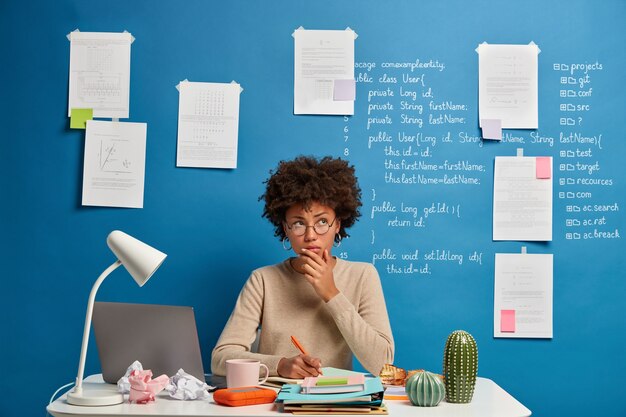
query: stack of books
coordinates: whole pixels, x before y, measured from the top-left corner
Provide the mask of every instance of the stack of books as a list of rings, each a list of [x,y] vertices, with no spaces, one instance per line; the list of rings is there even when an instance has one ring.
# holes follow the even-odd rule
[[[281,411],[302,415],[335,414],[388,414],[387,410],[382,401],[384,392],[381,380],[377,377],[365,378],[365,375],[347,371],[345,375],[335,374],[341,370],[336,370],[331,376],[325,372],[325,376],[305,378],[301,384],[285,384],[280,391],[276,401]]]

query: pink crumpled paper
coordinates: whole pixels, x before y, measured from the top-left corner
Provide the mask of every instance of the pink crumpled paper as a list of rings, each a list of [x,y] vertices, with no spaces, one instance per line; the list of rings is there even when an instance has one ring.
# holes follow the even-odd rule
[[[145,404],[151,401],[155,401],[155,396],[168,385],[169,380],[168,376],[164,374],[152,380],[152,374],[151,370],[134,370],[129,377],[130,388],[129,401],[141,404]]]

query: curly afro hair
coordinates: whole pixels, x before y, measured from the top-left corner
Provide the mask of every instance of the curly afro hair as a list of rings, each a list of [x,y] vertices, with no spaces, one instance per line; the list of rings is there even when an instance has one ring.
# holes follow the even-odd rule
[[[265,181],[267,191],[258,199],[266,201],[262,216],[268,219],[275,227],[275,235],[281,239],[286,237],[282,226],[288,209],[295,204],[301,204],[308,209],[314,202],[331,207],[341,221],[339,233],[335,237],[336,242],[349,236],[346,232],[356,221],[360,215],[361,199],[361,190],[358,184],[354,168],[345,161],[339,158],[333,158],[328,156],[318,159],[312,156],[299,156],[291,161],[280,161],[276,171],[270,171],[270,178]]]

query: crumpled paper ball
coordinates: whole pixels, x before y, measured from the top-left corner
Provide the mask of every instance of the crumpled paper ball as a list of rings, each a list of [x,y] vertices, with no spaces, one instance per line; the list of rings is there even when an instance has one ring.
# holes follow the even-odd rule
[[[136,359],[127,369],[124,376],[121,377],[117,382],[118,392],[125,394],[129,394],[130,390],[130,385],[129,378],[130,374],[134,371],[143,371],[143,367],[141,363]]]
[[[155,400],[156,394],[163,390],[170,380],[167,375],[163,374],[153,379],[151,370],[145,370],[141,371],[135,370],[129,375],[130,389],[129,401],[134,403],[145,404]]]
[[[170,378],[169,383],[166,387],[165,390],[169,392],[170,397],[181,400],[193,400],[200,399],[200,400],[209,398],[209,394],[208,390],[213,388],[192,375],[187,373],[181,368],[176,374]]]

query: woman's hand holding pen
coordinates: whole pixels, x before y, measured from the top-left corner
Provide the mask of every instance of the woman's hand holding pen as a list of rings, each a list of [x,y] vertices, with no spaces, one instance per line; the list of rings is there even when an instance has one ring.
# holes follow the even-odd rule
[[[301,379],[308,376],[316,376],[321,375],[321,359],[304,354],[301,354],[290,358],[282,358],[279,362],[277,369],[278,374],[283,377]]]
[[[334,259],[329,255],[328,250],[324,250],[321,256],[314,252],[303,248],[300,257],[301,263],[305,278],[311,284],[318,295],[326,302],[327,302],[339,293],[334,281],[333,269],[334,265]]]

